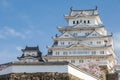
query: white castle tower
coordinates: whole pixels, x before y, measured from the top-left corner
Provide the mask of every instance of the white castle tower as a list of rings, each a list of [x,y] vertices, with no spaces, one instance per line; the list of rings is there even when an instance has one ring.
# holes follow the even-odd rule
[[[29,47],[27,45],[25,49],[22,49],[23,54],[22,55],[21,57],[16,57],[18,58],[20,62],[34,62],[32,63],[37,62],[44,62],[42,58],[42,55],[41,51],[40,51],[38,46],[36,47]]]
[[[93,63],[97,63],[101,68],[106,70],[109,72],[111,72],[113,70],[113,66],[117,63],[116,53],[115,55],[114,49],[112,35],[109,35],[104,25],[103,25],[98,13],[97,6],[96,9],[82,10],[75,10],[71,9],[69,15],[65,15],[65,19],[67,20],[68,24],[68,26],[66,26],[58,27],[58,29],[61,33],[61,35],[55,35],[57,36],[53,37],[54,43],[51,47],[48,47],[48,54],[44,57],[49,61],[67,61],[77,66],[79,66],[83,64],[92,62]]]

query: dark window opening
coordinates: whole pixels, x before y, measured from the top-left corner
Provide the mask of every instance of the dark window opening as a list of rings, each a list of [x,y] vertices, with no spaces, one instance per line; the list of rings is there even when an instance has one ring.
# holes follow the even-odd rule
[[[82,20],[80,20],[80,23],[82,23]]]
[[[90,20],[88,20],[88,23],[90,23]]]
[[[92,51],[93,56],[95,53],[96,55],[96,51]]]
[[[83,22],[86,23],[86,21]]]
[[[79,24],[79,21],[77,21],[77,24]]]
[[[75,24],[75,21],[73,21],[73,24]]]

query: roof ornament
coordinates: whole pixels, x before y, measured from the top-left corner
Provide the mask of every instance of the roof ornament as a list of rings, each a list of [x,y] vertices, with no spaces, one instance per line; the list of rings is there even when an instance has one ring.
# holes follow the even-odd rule
[[[55,37],[57,38],[58,36],[56,33]]]
[[[28,47],[26,44],[26,49]]]
[[[72,8],[74,7],[70,7],[71,12],[72,10]]]
[[[39,49],[39,45],[37,45],[37,49]]]
[[[113,35],[113,33],[111,32],[112,37]]]
[[[95,9],[98,10],[98,9],[97,5]]]

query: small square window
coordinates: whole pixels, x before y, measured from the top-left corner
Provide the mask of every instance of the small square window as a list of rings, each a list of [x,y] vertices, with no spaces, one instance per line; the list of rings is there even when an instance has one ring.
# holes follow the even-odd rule
[[[75,24],[75,21],[73,21],[73,24]]]
[[[68,44],[71,44],[71,42],[68,42]]]
[[[88,25],[90,22],[90,20],[88,20]]]
[[[86,23],[85,19],[84,22],[85,23]]]
[[[83,60],[79,60],[79,63],[83,63]]]
[[[73,33],[74,36],[77,36],[77,33]]]
[[[63,52],[63,55],[67,55],[67,52]]]
[[[65,37],[69,37],[69,35],[64,35]]]
[[[64,42],[61,42],[61,45],[64,45]]]
[[[96,51],[92,51],[93,56],[95,53],[96,55]]]
[[[97,41],[97,44],[101,44],[101,41]]]
[[[82,20],[80,20],[80,23],[82,23]]]
[[[56,52],[56,55],[59,55],[59,52]]]
[[[79,24],[79,21],[77,21],[77,24]]]
[[[71,60],[71,63],[75,63],[75,60]]]
[[[90,44],[93,44],[93,42],[90,42]]]
[[[104,51],[100,51],[100,54],[104,54]]]
[[[97,36],[97,34],[92,34],[92,36]]]

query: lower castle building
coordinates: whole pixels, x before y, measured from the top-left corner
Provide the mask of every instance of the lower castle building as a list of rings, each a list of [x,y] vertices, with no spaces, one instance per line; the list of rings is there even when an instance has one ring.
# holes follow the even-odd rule
[[[38,46],[36,47],[27,47],[21,51],[23,51],[23,53],[21,57],[18,57],[19,61],[12,62],[3,64],[0,65],[0,80],[98,80],[98,76],[97,78],[96,76],[85,71],[81,69],[80,69],[72,64],[68,62],[45,62],[42,58],[42,54],[39,50]]]

